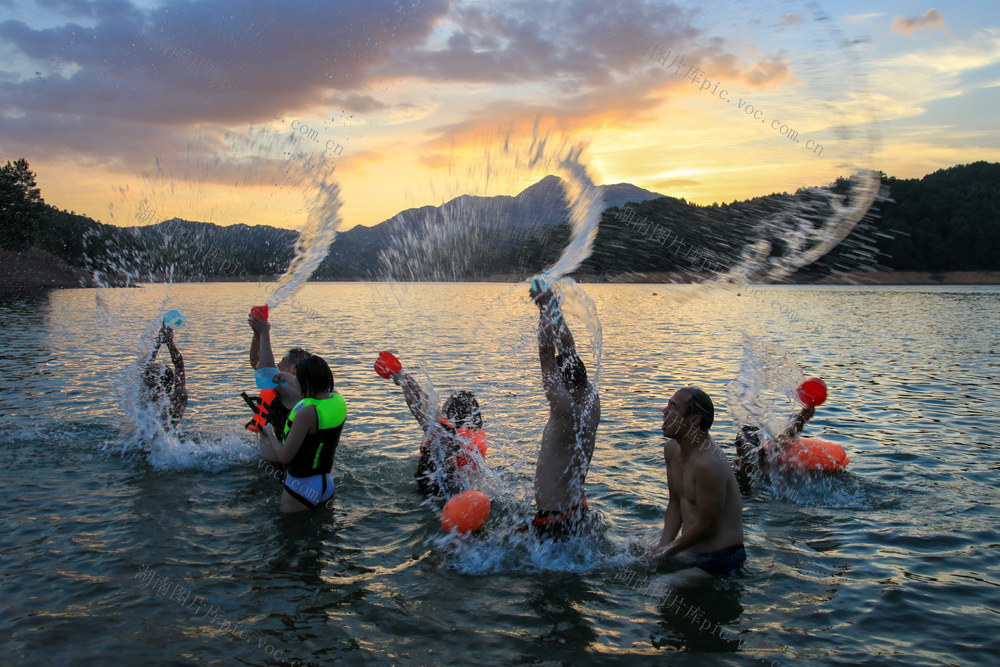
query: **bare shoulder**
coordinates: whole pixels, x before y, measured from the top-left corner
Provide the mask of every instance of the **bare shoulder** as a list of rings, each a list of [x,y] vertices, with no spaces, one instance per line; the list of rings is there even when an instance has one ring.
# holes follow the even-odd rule
[[[701,452],[692,462],[693,468],[697,476],[704,478],[708,477],[720,480],[724,480],[728,475],[732,474],[732,469],[727,459],[721,450],[716,445]]]
[[[665,461],[669,463],[671,460],[680,455],[680,444],[674,439],[669,439],[664,445],[664,455]]]

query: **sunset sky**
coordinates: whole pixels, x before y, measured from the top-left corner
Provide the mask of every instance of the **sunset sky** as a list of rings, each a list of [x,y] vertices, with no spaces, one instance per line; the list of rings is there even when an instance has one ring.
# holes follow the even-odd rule
[[[301,227],[321,176],[339,183],[344,228],[377,223],[408,207],[439,203],[460,194],[513,194],[544,176],[521,147],[541,139],[555,158],[577,143],[596,184],[626,182],[705,205],[826,183],[859,169],[877,169],[898,177],[915,177],[956,164],[1000,160],[1000,1],[981,0],[935,5],[881,0],[610,2],[605,0],[498,2],[423,0],[132,2],[125,0],[0,0],[0,160],[28,159],[47,203],[111,223],[128,226],[178,217],[227,225],[237,223]]]

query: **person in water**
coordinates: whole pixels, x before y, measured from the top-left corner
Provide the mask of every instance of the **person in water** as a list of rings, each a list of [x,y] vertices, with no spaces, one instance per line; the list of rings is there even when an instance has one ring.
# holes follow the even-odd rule
[[[267,406],[267,423],[273,425],[275,433],[283,433],[286,421],[292,409],[304,396],[296,379],[298,363],[312,356],[308,351],[300,348],[291,348],[276,366],[283,375],[284,380],[278,383],[275,389],[278,397]],[[275,367],[275,363],[270,334],[270,322],[258,311],[252,310],[248,318],[248,322],[253,331],[253,337],[250,348],[250,362],[255,371],[260,368]],[[263,436],[260,440],[260,457],[270,462],[276,462],[270,443]]]
[[[542,383],[549,406],[549,418],[543,432],[540,453],[537,461],[534,484],[536,514],[530,525],[540,537],[559,537],[584,532],[588,523],[588,511],[584,485],[594,449],[601,412],[599,395],[595,386],[589,381],[585,365],[578,355],[573,337],[565,321],[559,313],[557,301],[551,290],[533,282],[529,294],[540,310],[538,340]]]
[[[805,424],[815,415],[815,406],[806,406],[798,413],[784,430],[773,441],[769,439],[761,442],[761,429],[752,425],[744,425],[736,436],[735,445],[737,454],[736,469],[741,488],[745,494],[750,492],[751,479],[767,479],[772,468],[781,464],[782,458],[804,429]],[[769,449],[769,444],[774,444]]]
[[[487,442],[479,404],[473,393],[468,391],[459,391],[452,394],[439,409],[431,401],[429,396],[414,378],[403,369],[391,375],[393,382],[401,387],[408,407],[424,432],[415,477],[420,493],[426,496],[451,496],[473,487],[476,475],[487,451]]]
[[[673,558],[692,566],[674,574],[673,579],[676,585],[694,585],[712,576],[728,576],[740,570],[746,558],[743,542],[742,499],[736,478],[725,455],[708,434],[714,419],[714,406],[709,396],[700,388],[684,387],[675,393],[663,411],[662,433],[667,439],[664,449],[669,495],[661,538],[651,557],[651,564],[657,568]]]
[[[286,466],[280,508],[282,512],[296,512],[315,508],[333,497],[335,489],[331,472],[335,453],[347,415],[346,403],[341,395],[334,391],[334,380],[328,364],[319,356],[312,355],[297,363],[295,376],[282,372],[279,381],[287,383],[297,381],[303,397],[292,409],[279,440],[272,424],[265,425],[264,433],[277,461]]]
[[[144,404],[160,412],[160,418],[165,428],[173,429],[177,427],[187,406],[188,398],[185,369],[183,358],[175,343],[173,330],[164,324],[159,331],[150,357],[143,371],[142,397]],[[172,367],[165,365],[155,358],[162,345],[168,348]]]

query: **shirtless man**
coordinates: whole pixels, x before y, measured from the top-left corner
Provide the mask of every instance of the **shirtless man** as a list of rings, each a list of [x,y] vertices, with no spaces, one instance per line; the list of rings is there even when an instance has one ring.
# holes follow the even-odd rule
[[[164,324],[159,331],[149,359],[143,373],[142,397],[146,404],[159,411],[164,428],[171,430],[176,428],[182,417],[188,402],[185,368],[183,358],[175,343],[173,329]],[[157,351],[165,344],[169,351],[172,367],[165,366],[156,360]]]
[[[295,378],[297,364],[313,355],[300,348],[292,348],[276,365],[270,338],[270,324],[259,312],[251,311],[248,322],[254,333],[250,348],[250,360],[252,367],[256,370],[260,368],[275,367],[282,373],[279,377],[284,379],[276,386],[277,400],[269,407],[267,423],[273,425],[276,433],[283,433],[286,420],[291,411],[302,398],[301,390]],[[260,457],[269,462],[278,462],[269,441],[262,436],[259,442]]]
[[[708,575],[727,576],[738,571],[746,558],[743,542],[742,507],[740,490],[727,458],[708,433],[714,419],[714,405],[706,393],[696,387],[685,387],[676,392],[663,411],[662,433],[668,440],[664,447],[669,493],[662,534],[650,561],[657,567],[672,557],[694,566],[674,574],[674,583],[681,585],[694,585],[708,579]]]
[[[587,511],[584,484],[594,449],[597,429],[600,419],[600,401],[596,387],[589,382],[585,365],[577,354],[574,341],[565,321],[559,313],[557,301],[550,290],[533,283],[530,294],[540,309],[539,332],[539,354],[543,385],[550,409],[549,418],[544,430],[536,470],[534,485],[537,512],[532,523],[538,536],[562,536],[579,533],[585,527]]]
[[[751,425],[744,425],[738,434],[735,442],[737,454],[737,473],[742,491],[746,494],[750,493],[752,480],[756,478],[767,480],[774,463],[781,465],[782,455],[803,431],[805,424],[815,415],[815,407],[806,405],[773,442],[773,449],[768,449],[769,439],[761,440],[761,429]]]

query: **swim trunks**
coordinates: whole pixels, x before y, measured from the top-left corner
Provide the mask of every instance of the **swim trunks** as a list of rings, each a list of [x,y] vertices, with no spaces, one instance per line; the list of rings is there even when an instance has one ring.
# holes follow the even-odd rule
[[[538,536],[542,538],[554,537],[558,538],[582,534],[589,522],[589,510],[585,499],[581,504],[565,511],[555,510],[539,510],[530,524]]]
[[[693,565],[711,575],[721,577],[730,576],[739,572],[746,559],[746,554],[743,544],[738,544],[713,552],[698,554]]]
[[[331,473],[320,474],[302,478],[296,477],[286,472],[283,487],[295,499],[312,509],[333,497],[335,490],[334,482]]]

